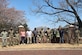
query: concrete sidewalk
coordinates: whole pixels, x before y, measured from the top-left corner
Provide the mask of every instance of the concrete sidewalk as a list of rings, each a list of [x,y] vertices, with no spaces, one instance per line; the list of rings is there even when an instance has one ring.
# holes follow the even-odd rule
[[[28,50],[82,50],[82,44],[76,45],[78,44],[71,45],[73,44],[65,44],[67,43],[63,44],[51,43],[38,43],[36,44],[25,44],[17,45],[9,47],[10,46],[4,47],[5,48],[0,47],[0,51],[15,51]]]

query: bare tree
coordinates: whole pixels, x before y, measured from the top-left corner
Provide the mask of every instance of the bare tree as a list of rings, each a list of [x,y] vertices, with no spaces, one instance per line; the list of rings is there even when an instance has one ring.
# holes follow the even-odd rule
[[[81,13],[81,10],[82,10],[82,0],[61,0],[59,1],[58,5],[56,5],[54,4],[55,0],[43,0],[44,4],[43,3],[40,3],[38,2],[39,4],[37,5],[37,8],[34,10],[37,13],[47,14],[47,15],[54,15],[54,16],[57,16],[58,18],[57,21],[63,21],[69,24],[73,24],[73,25],[76,25],[79,26],[79,28],[82,28],[82,21],[81,21],[81,18],[80,18],[79,13]],[[77,25],[76,23],[73,23],[73,21],[76,19],[78,23]],[[58,6],[58,5],[60,5]],[[36,4],[37,4],[37,3]]]

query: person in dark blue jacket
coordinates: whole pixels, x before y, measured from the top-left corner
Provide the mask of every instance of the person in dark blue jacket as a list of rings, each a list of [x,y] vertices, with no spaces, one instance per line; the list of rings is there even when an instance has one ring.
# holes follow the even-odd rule
[[[60,38],[60,43],[64,43],[64,35],[63,37],[64,33],[64,32],[61,26],[59,26],[59,30]]]

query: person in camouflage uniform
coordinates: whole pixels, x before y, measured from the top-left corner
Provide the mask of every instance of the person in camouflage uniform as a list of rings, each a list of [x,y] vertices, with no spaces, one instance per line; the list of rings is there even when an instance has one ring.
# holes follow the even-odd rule
[[[12,26],[9,31],[9,46],[13,46],[14,44],[14,29],[13,31]]]
[[[20,44],[20,36],[18,32],[19,31],[16,31],[15,36],[15,44],[18,45]]]
[[[41,39],[42,44],[43,43],[44,35],[44,31],[42,27],[41,31],[41,35],[40,33]]]
[[[68,31],[68,43],[74,44],[75,34],[75,29],[73,25],[70,25]]]
[[[2,47],[6,47],[7,45],[7,39],[8,33],[5,29],[1,32],[2,40]]]
[[[51,43],[55,43],[56,41],[56,30],[55,29],[51,29]]]
[[[47,33],[49,44],[51,41],[51,32],[50,28],[47,28]]]
[[[41,31],[38,31],[37,38],[37,43],[41,43]]]
[[[60,41],[60,34],[58,29],[56,29],[56,43],[59,43]]]
[[[80,31],[78,28],[76,28],[75,33],[75,42],[79,44],[79,43]]]
[[[47,31],[44,31],[43,42],[44,43],[48,42],[47,41]]]

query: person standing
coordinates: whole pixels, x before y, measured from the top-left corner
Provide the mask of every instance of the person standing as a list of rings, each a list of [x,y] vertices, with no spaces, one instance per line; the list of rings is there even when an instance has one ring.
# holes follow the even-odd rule
[[[42,41],[42,34],[40,29],[38,32],[37,40],[38,38],[38,43],[41,43]]]
[[[42,27],[41,29],[41,43],[45,42],[44,41],[44,31]]]
[[[59,26],[59,30],[60,38],[60,43],[64,43],[64,32],[61,26]]]
[[[15,36],[15,42],[16,40],[15,44],[18,45],[20,44],[20,36],[18,32],[19,31],[16,31]]]
[[[73,25],[70,25],[68,30],[68,34],[69,38],[68,36],[68,42],[72,44],[74,44],[75,34],[75,30]]]
[[[60,36],[59,31],[60,30],[56,29],[56,43],[59,43],[60,39]]]
[[[51,41],[51,32],[50,28],[47,28],[47,32],[48,40],[49,44]]]
[[[7,39],[8,33],[5,29],[1,32],[2,40],[2,47],[6,47],[7,45]]]
[[[43,39],[43,43],[47,43],[47,31],[45,31],[44,34]]]
[[[38,33],[36,29],[37,28],[34,28],[33,33],[33,43],[37,43],[37,37]]]
[[[12,27],[11,27],[9,31],[9,46],[13,46],[14,44],[14,31]]]
[[[26,33],[24,29],[23,28],[20,32],[21,41],[20,44],[22,43],[23,45],[25,43],[26,37]]]
[[[80,31],[78,28],[76,28],[75,33],[75,41],[78,45],[79,43]]]
[[[55,29],[51,29],[51,43],[55,43],[56,41],[56,33]]]
[[[30,30],[29,29],[26,33],[27,39],[27,43],[31,44],[32,42],[32,31]]]

